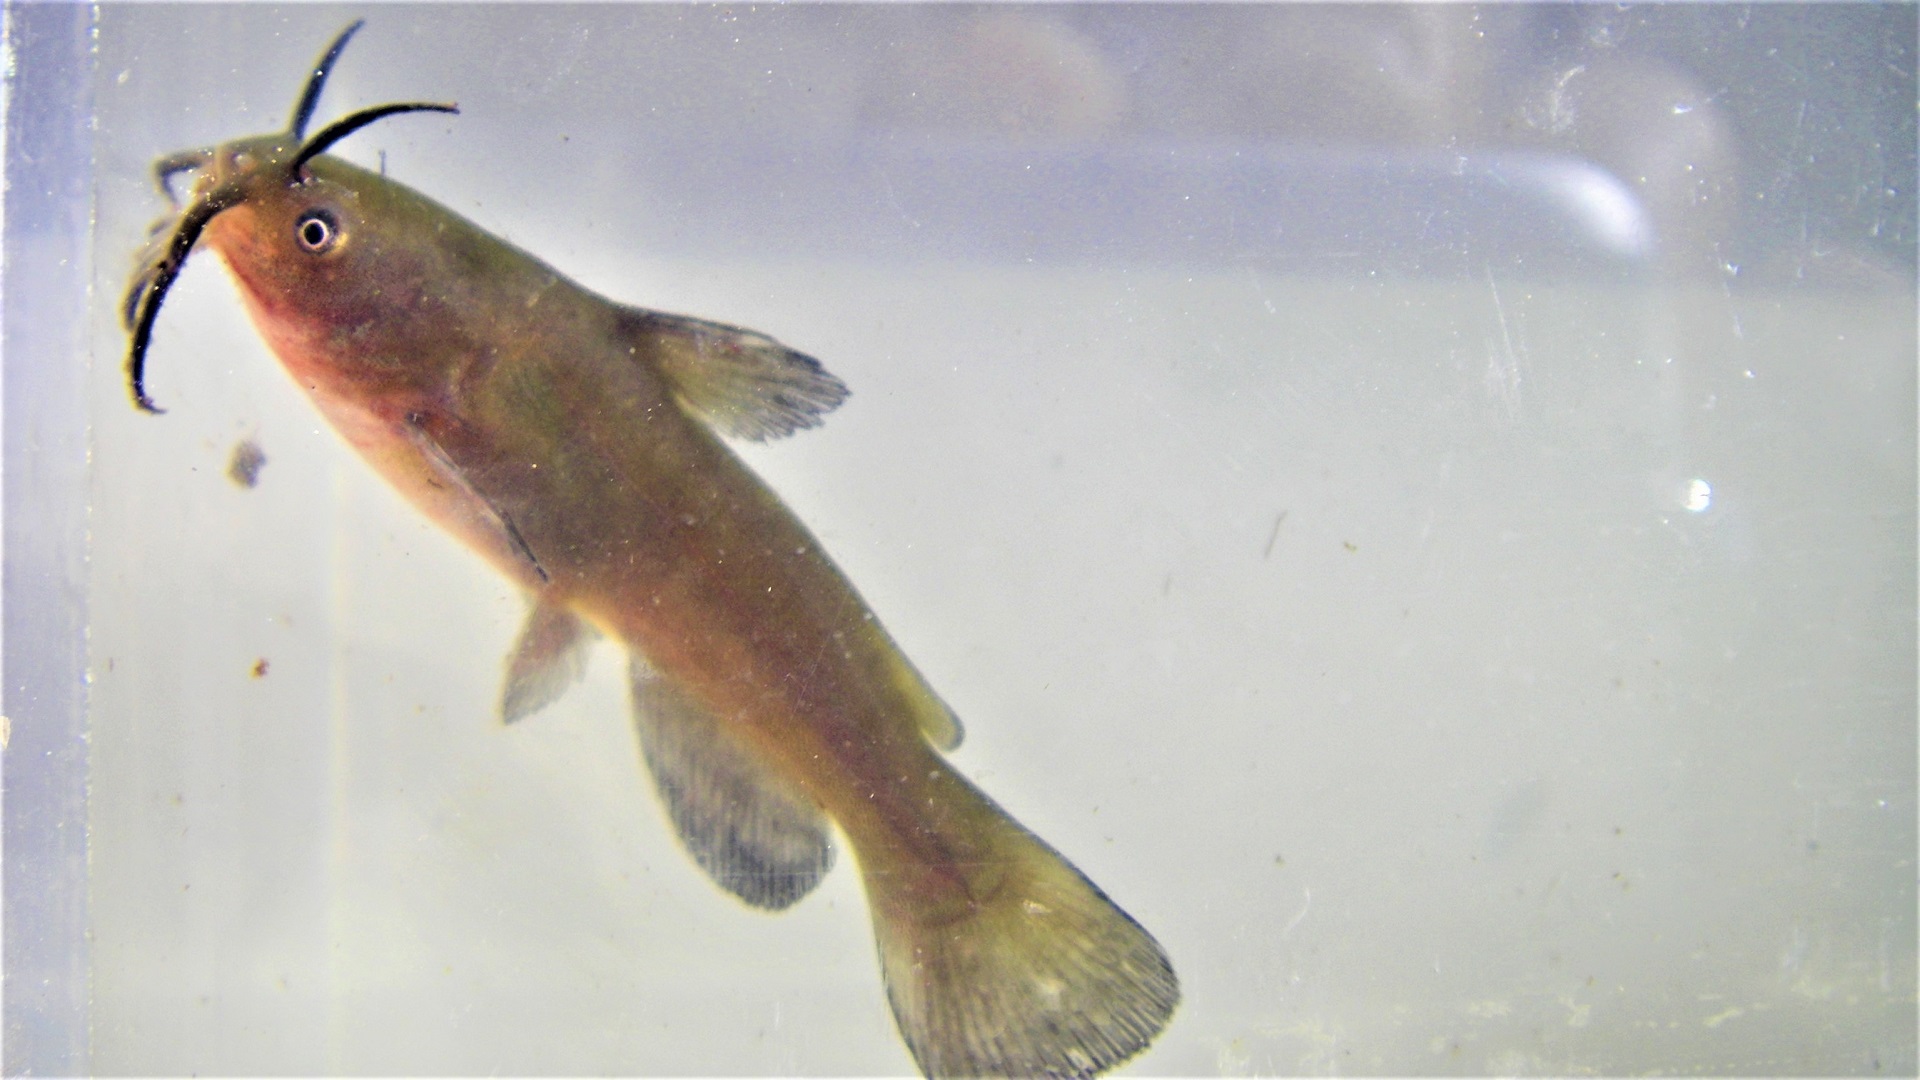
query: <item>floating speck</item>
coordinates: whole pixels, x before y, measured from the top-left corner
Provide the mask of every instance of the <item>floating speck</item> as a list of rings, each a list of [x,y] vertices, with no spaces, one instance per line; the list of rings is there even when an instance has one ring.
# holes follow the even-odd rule
[[[248,437],[235,445],[230,460],[228,476],[237,485],[250,489],[256,486],[260,472],[267,459],[263,451],[255,441]]]

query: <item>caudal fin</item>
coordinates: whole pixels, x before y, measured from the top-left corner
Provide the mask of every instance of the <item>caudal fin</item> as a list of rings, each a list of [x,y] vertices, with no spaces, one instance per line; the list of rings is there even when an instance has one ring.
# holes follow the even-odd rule
[[[1008,865],[992,896],[977,899],[957,919],[951,908],[937,914],[889,892],[889,874],[868,873],[867,881],[886,986],[899,1028],[923,1072],[930,1077],[1088,1077],[1114,1067],[1146,1048],[1167,1023],[1179,1000],[1178,981],[1160,944],[1069,863],[1008,818],[995,852]]]

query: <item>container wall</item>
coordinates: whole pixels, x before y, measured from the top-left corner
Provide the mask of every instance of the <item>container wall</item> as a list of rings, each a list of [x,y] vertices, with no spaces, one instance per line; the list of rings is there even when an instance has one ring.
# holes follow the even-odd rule
[[[0,692],[0,817],[4,817],[4,942],[0,1066],[10,1074],[73,1075],[87,1072],[89,1015],[87,785],[86,394],[89,331],[94,77],[90,10],[80,5],[9,5],[4,12],[6,57],[4,249],[0,262],[0,357],[4,357],[0,480],[5,506],[3,587],[4,690]]]
[[[602,641],[580,686],[534,718],[499,723],[500,674],[526,608],[518,590],[383,486],[281,370],[210,252],[193,257],[157,320],[146,383],[164,416],[130,407],[118,302],[165,199],[150,183],[159,156],[283,127],[315,55],[353,17],[368,19],[328,85],[315,124],[383,101],[458,101],[461,114],[390,117],[336,152],[417,189],[614,300],[754,327],[819,358],[854,394],[819,430],[739,451],[815,535],[969,730],[954,763],[1150,928],[1173,956],[1186,997],[1140,1073],[1911,1072],[1915,1067],[1915,390],[1914,31],[1911,7],[1399,6],[268,7],[108,5],[99,11],[89,376],[91,561],[86,613],[91,684],[91,1069],[104,1073],[900,1074],[913,1068],[891,1022],[852,858],[788,914],[753,913],[712,886],[678,847],[633,747],[619,649]],[[8,541],[15,535],[21,364],[8,337]],[[8,902],[19,870],[14,796],[23,724],[9,697]],[[20,657],[14,549],[8,549],[8,672]],[[8,202],[9,335],[21,221]]]

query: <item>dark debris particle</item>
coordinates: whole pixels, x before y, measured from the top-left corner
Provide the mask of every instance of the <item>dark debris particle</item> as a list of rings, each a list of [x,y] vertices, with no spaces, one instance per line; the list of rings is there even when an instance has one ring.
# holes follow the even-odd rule
[[[228,476],[236,485],[251,489],[257,485],[260,472],[267,460],[266,455],[257,443],[250,438],[242,440],[235,445],[229,463]]]

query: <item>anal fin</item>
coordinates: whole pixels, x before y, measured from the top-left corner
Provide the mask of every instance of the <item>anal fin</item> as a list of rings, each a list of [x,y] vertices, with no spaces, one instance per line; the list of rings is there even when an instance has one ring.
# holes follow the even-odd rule
[[[636,656],[630,670],[635,722],[644,759],[674,827],[694,860],[723,888],[756,907],[772,910],[787,908],[809,892],[833,865],[833,847],[828,820],[818,806],[767,768],[710,713]]]
[[[537,598],[508,661],[501,705],[502,721],[511,724],[546,707],[565,693],[584,673],[588,648],[595,637],[590,627],[566,607]]]

